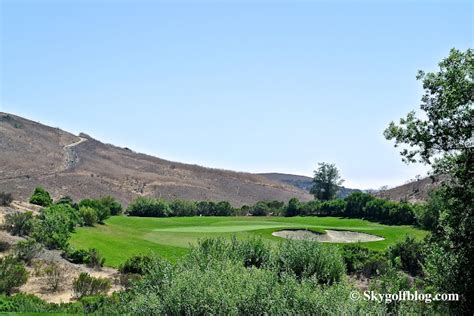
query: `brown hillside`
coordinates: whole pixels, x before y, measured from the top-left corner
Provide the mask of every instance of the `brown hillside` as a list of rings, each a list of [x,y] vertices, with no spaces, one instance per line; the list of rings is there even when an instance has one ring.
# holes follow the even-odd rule
[[[398,186],[387,190],[377,192],[375,195],[384,198],[395,201],[402,201],[417,202],[426,201],[428,197],[430,191],[440,186],[446,180],[446,176],[433,176],[417,180],[412,181],[403,185]]]
[[[302,190],[253,174],[206,168],[199,166],[172,162],[100,142],[84,134],[76,136],[56,128],[52,128],[14,115],[0,112],[0,191],[12,192],[16,200],[25,200],[30,196],[35,186],[42,185],[53,194],[54,199],[67,194],[75,199],[112,195],[126,204],[135,197],[141,195],[160,197],[167,199],[178,198],[200,200],[227,200],[235,205],[250,204],[260,200],[277,200],[286,201],[292,197],[296,197],[302,200],[308,200],[312,197]]]

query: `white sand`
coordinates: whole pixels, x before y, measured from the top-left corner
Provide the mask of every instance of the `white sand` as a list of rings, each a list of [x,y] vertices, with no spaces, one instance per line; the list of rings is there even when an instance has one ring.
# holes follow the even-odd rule
[[[283,230],[281,231],[273,232],[272,235],[278,237],[292,239],[303,239],[312,240],[320,242],[335,243],[347,243],[366,242],[379,241],[384,240],[384,238],[377,236],[364,233],[355,232],[347,231],[325,230],[326,233],[322,234],[317,233],[307,230]]]

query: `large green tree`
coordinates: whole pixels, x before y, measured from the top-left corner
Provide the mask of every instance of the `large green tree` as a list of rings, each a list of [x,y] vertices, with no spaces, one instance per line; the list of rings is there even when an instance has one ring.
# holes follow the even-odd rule
[[[474,311],[473,287],[474,253],[474,225],[473,210],[474,200],[473,141],[474,119],[474,52],[471,48],[463,52],[452,48],[448,57],[440,62],[438,71],[430,73],[419,72],[417,78],[423,82],[424,92],[420,107],[423,114],[420,118],[415,112],[411,112],[396,125],[393,121],[383,133],[388,140],[395,140],[395,146],[403,146],[401,153],[405,162],[420,162],[434,166],[432,172],[445,175],[449,178],[437,191],[438,223],[433,226],[432,236],[428,244],[428,252],[426,265],[427,279],[438,293],[457,293],[462,295],[462,301],[454,303],[451,307],[454,311],[472,315]]]
[[[311,189],[311,194],[313,194],[316,199],[323,200],[330,200],[334,198],[339,189],[339,187],[343,182],[340,176],[339,171],[334,164],[326,163],[323,162],[318,164],[318,169],[314,171],[313,185]]]

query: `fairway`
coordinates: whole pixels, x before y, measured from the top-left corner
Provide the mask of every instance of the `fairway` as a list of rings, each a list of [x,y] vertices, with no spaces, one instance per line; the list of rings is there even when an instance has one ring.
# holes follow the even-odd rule
[[[365,233],[382,237],[385,240],[361,243],[365,247],[375,250],[384,250],[390,245],[403,239],[408,235],[420,238],[425,236],[427,232],[408,226],[389,226],[358,219],[353,219],[330,217],[189,217],[155,218],[116,216],[107,220],[105,224],[94,227],[80,227],[73,235],[71,241],[72,246],[76,248],[96,248],[106,257],[106,265],[116,267],[133,255],[153,252],[173,261],[184,255],[189,247],[201,238],[222,236],[227,237],[248,238],[254,236],[259,236],[270,242],[283,242],[282,238],[272,236],[273,232],[285,229],[306,229],[323,233],[325,229],[336,230],[345,230]]]

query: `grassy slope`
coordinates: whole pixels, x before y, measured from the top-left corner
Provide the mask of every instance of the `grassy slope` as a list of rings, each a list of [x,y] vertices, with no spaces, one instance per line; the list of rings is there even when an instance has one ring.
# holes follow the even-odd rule
[[[321,231],[325,229],[348,230],[367,233],[384,237],[384,241],[365,243],[361,244],[368,248],[376,250],[382,250],[409,235],[421,238],[426,235],[426,232],[407,226],[388,226],[363,220],[329,217],[221,217],[192,217],[170,218],[148,218],[119,216],[113,217],[106,221],[106,225],[101,225],[91,228],[78,228],[70,243],[77,248],[97,248],[106,258],[106,265],[117,266],[129,257],[135,254],[145,254],[153,251],[173,261],[185,254],[189,245],[195,243],[199,238],[235,235],[239,238],[247,238],[253,236],[259,236],[273,242],[279,242],[283,239],[270,235],[274,231],[286,228],[306,228],[317,231]]]

